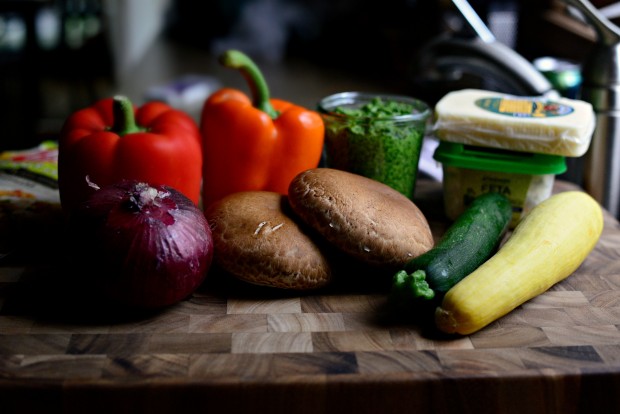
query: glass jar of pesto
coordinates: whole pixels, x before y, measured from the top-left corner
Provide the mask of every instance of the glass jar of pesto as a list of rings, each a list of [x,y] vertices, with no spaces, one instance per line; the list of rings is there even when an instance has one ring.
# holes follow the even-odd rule
[[[327,167],[348,171],[374,179],[390,186],[411,199],[415,188],[419,159],[430,109],[425,102],[407,96],[353,92],[343,92],[323,98],[318,105],[318,112],[322,115],[325,125],[325,163]]]

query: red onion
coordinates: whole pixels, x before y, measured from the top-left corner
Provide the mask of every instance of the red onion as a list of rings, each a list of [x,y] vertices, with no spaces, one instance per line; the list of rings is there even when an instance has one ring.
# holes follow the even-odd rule
[[[203,281],[211,265],[213,254],[213,242],[210,228],[201,210],[189,199],[173,188],[134,181],[124,181],[117,184],[101,188],[92,195],[70,219],[71,227],[81,263],[86,263],[85,277],[93,276],[105,296],[127,305],[143,308],[156,308],[173,304],[189,296]]]

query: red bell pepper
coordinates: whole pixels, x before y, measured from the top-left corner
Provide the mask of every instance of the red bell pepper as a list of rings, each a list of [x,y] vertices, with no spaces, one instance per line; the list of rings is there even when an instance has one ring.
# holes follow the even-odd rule
[[[89,182],[101,186],[113,184],[125,179],[139,180],[155,185],[169,185],[199,205],[202,174],[202,159],[199,128],[189,115],[160,102],[150,102],[136,110],[128,99],[124,97],[101,99],[92,106],[78,111],[69,116],[64,125],[59,138],[58,175],[61,204],[64,211],[70,212],[94,191]]]
[[[209,97],[202,108],[201,129],[203,140],[203,204],[205,209],[213,202],[231,193],[252,190],[263,190],[287,194],[289,184],[298,173],[308,169],[317,167],[321,157],[324,137],[324,124],[318,113],[279,99],[270,99],[266,82],[257,66],[244,54],[235,50],[226,52],[220,60],[227,67],[239,69],[248,82],[253,96],[253,102],[241,91],[228,88],[221,89]]]

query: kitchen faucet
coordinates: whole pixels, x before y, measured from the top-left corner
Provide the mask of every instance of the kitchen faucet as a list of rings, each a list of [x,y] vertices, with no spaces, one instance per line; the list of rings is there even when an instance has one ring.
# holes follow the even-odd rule
[[[596,115],[596,126],[590,147],[584,159],[584,189],[589,193],[617,218],[620,216],[620,29],[609,20],[587,0],[563,0],[567,5],[572,6],[578,10],[596,33],[596,42],[582,65],[582,84],[580,98],[591,103]]]

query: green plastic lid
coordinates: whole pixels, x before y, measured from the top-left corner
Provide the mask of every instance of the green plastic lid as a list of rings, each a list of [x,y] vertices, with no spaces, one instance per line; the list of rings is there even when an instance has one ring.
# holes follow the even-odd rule
[[[566,171],[566,164],[565,157],[556,155],[523,152],[475,146],[451,142],[441,141],[433,157],[444,165],[469,169],[509,173],[514,173],[534,175],[560,174]]]

